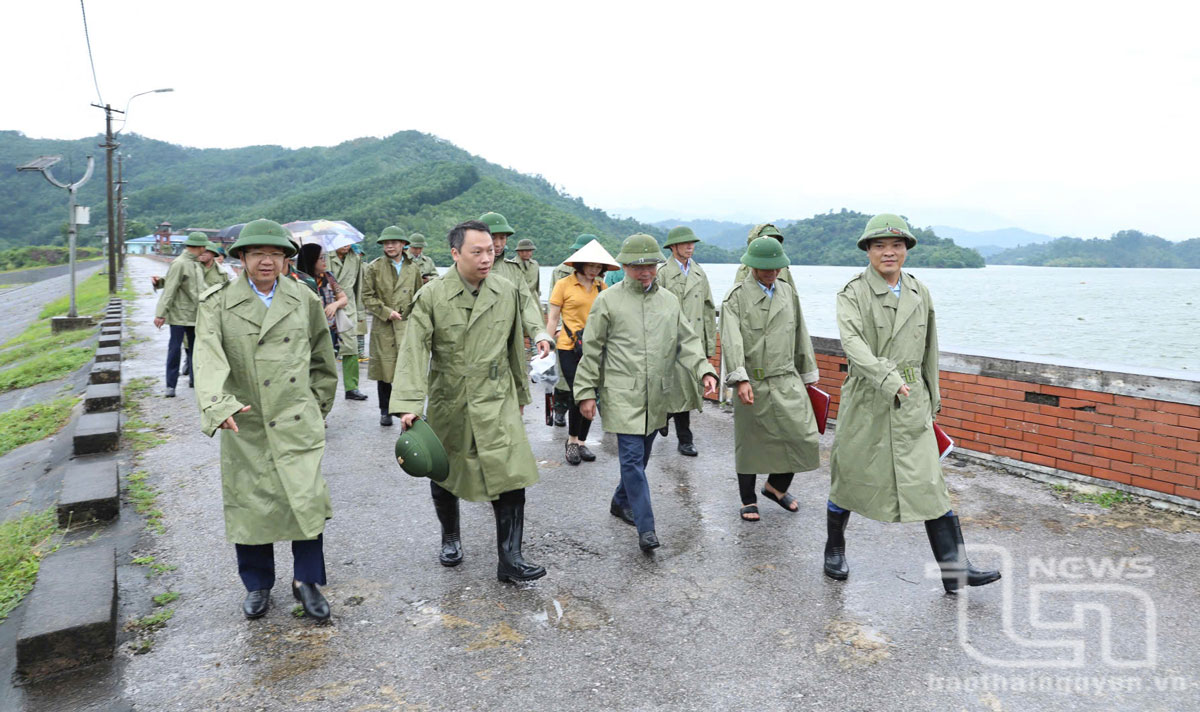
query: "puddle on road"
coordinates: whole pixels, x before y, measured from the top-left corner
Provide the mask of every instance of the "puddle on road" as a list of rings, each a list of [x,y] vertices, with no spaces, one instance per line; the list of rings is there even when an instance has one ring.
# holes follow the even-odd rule
[[[852,620],[834,620],[825,625],[826,640],[814,646],[818,653],[834,656],[839,667],[846,670],[877,664],[892,657],[889,649],[891,641],[888,637],[876,629]]]

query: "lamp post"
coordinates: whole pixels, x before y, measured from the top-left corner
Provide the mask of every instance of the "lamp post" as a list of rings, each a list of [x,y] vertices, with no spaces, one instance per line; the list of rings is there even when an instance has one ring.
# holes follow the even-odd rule
[[[146,94],[172,92],[173,88],[164,88],[134,94],[128,100],[124,111],[114,109],[108,104],[91,104],[95,107],[103,109],[106,115],[105,143],[99,146],[106,150],[106,193],[107,215],[108,279],[109,293],[115,295],[118,269],[117,258],[116,232],[114,222],[114,193],[112,165],[113,161],[113,153],[119,145],[115,141],[115,135],[123,129],[127,119],[128,107],[134,98]],[[114,112],[126,117],[121,126],[114,134],[112,122]]]
[[[75,198],[77,189],[90,180],[94,167],[94,159],[90,154],[87,158],[87,167],[84,176],[74,183],[64,184],[54,178],[50,169],[61,160],[61,156],[42,156],[18,168],[18,172],[40,171],[45,179],[53,185],[68,190],[68,233],[69,255],[70,291],[69,321],[78,319],[76,307],[75,255],[76,241],[76,226],[77,222]],[[59,331],[55,327],[59,324],[52,319],[52,331]],[[68,322],[64,328],[74,328]]]

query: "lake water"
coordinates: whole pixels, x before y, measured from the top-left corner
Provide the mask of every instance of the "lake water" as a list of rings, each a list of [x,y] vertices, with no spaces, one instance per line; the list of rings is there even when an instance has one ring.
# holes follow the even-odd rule
[[[1093,269],[1009,266],[989,266],[983,269],[911,269],[930,289],[937,310],[939,342],[942,351],[1042,360],[1116,370],[1122,367],[1135,370],[1162,369],[1200,373],[1200,270],[1136,269]],[[848,280],[864,268],[792,265],[790,269],[797,284],[802,308],[812,336],[838,337],[835,311],[836,295]],[[737,264],[704,265],[718,304],[733,283]],[[543,300],[549,297],[551,267],[542,267]]]

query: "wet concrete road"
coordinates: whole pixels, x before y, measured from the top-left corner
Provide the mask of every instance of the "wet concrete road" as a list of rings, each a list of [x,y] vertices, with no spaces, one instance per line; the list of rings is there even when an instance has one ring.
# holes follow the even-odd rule
[[[368,403],[339,400],[329,420],[325,470],[336,512],[325,533],[332,623],[321,627],[291,615],[289,549],[276,545],[280,576],[270,614],[255,622],[242,619],[233,548],[223,538],[217,442],[201,435],[191,389],[164,401],[160,382],[145,406],[146,419],[163,421],[171,439],[144,456],[165,517],[166,534],[145,536],[136,552],[179,567],[147,584],[133,575],[122,577],[122,610],[146,609],[149,595],[169,588],[182,594],[150,653],[135,656],[123,645],[117,663],[91,675],[119,676],[111,698],[85,698],[83,682],[40,687],[29,709],[131,708],[138,710],[563,710],[567,709],[1176,710],[1200,708],[1197,519],[1129,504],[1110,510],[1070,501],[1043,485],[975,466],[948,466],[947,477],[975,563],[1003,569],[1004,581],[954,598],[925,573],[932,558],[921,524],[883,524],[853,516],[847,534],[851,577],[839,584],[820,572],[828,467],[795,478],[801,513],[790,514],[761,497],[762,522],[740,522],[732,458],[732,416],[713,406],[694,419],[700,458],[675,453],[673,436],[657,442],[649,470],[661,549],[649,556],[637,549],[635,531],[607,513],[618,472],[614,436],[592,436],[598,461],[573,468],[562,462],[565,429],[546,428],[532,408],[524,417],[543,480],[528,492],[525,553],[550,571],[543,580],[518,588],[495,580],[494,523],[489,505],[464,503],[462,531],[467,561],[451,570],[437,565],[438,531],[426,483],[401,473],[391,455],[397,428],[380,428],[372,383],[364,380]],[[124,377],[161,376],[167,334],[150,326],[154,299],[144,295],[129,323],[150,342],[139,345]],[[135,258],[129,261],[134,286],[166,266]]]
[[[3,291],[4,310],[0,310],[0,344],[15,336],[37,319],[39,313],[45,304],[69,293],[70,276],[66,264],[52,267],[10,273],[6,278],[0,278],[0,283],[23,284]],[[77,285],[104,267],[106,263],[101,260],[76,263],[76,281]]]

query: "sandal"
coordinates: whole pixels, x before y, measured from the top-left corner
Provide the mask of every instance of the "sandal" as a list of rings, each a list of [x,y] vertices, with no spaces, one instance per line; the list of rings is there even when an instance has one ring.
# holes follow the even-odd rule
[[[738,513],[744,521],[751,522],[756,522],[760,520],[760,517],[751,518],[747,516],[751,514],[758,515],[759,512],[756,504],[742,506]]]
[[[771,500],[776,502],[787,511],[794,514],[798,512],[799,506],[797,505],[796,509],[792,509],[790,505],[798,503],[796,498],[789,493],[784,493],[783,497],[778,497],[764,487],[761,491],[761,494]]]

